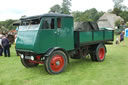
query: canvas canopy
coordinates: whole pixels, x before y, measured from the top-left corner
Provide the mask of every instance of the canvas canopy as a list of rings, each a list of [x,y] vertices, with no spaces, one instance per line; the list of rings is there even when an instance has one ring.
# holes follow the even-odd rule
[[[98,23],[92,22],[75,22],[74,25],[74,31],[88,31],[99,30],[99,28],[97,24]]]

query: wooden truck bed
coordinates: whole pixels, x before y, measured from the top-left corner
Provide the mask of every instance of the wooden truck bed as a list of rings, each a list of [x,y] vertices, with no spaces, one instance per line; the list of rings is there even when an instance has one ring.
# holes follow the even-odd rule
[[[94,31],[87,32],[83,31],[74,31],[74,37],[75,47],[77,46],[86,45],[84,44],[88,45],[97,43],[102,42],[107,43],[109,41],[113,41],[114,37],[114,31],[112,30],[98,30]]]

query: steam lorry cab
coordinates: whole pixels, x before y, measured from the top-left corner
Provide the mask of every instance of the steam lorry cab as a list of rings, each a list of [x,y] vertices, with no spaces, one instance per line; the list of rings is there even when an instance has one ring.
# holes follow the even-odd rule
[[[50,14],[45,14],[37,16],[27,17],[21,18],[21,24],[20,24],[17,38],[16,45],[16,51],[20,54],[21,62],[26,68],[38,66],[38,64],[44,64],[44,66],[47,72],[51,74],[56,74],[60,73],[64,71],[69,61],[69,58],[76,59],[83,59],[85,56],[90,55],[92,60],[92,61],[96,61],[99,62],[104,61],[107,50],[105,46],[108,42],[113,41],[114,37],[114,33],[113,30],[99,30],[97,24],[90,22],[78,22],[74,24],[73,17],[70,15],[63,14],[59,14],[49,13]]]

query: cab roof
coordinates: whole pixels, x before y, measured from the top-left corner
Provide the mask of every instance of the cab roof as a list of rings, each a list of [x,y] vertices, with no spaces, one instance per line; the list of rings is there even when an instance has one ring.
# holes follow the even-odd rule
[[[34,16],[26,17],[24,17],[19,20],[28,20],[39,19],[43,17],[72,17],[70,18],[74,17],[68,14],[62,14],[52,13],[48,13],[46,14]]]

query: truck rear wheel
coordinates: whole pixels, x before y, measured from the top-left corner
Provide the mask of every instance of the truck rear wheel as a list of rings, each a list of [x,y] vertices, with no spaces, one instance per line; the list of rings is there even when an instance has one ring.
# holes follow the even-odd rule
[[[104,61],[106,54],[106,49],[105,45],[101,44],[99,44],[96,49],[96,58],[98,62],[100,62]]]
[[[92,61],[95,61],[100,62],[104,61],[106,53],[106,48],[104,44],[100,44],[94,49],[96,50],[92,50],[95,52],[91,53],[90,54]]]
[[[27,68],[31,67],[35,67],[38,66],[38,63],[34,63],[30,61],[32,60],[24,59],[25,58],[22,59],[21,57],[21,63]]]
[[[44,63],[46,71],[50,74],[57,74],[63,72],[67,65],[67,57],[65,53],[63,51],[59,50],[57,50],[53,51],[50,55],[51,56],[48,56]]]

